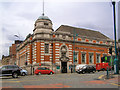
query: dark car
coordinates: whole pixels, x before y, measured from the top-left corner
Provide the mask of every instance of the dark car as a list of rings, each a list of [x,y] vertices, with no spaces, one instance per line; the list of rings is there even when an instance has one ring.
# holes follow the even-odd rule
[[[16,65],[5,65],[1,67],[0,68],[0,74],[1,78],[3,76],[12,76],[14,78],[18,78],[18,77],[21,73],[20,72],[20,68]]]
[[[90,65],[85,65],[87,66],[84,66],[78,70],[76,72],[80,74],[80,73],[84,73],[82,74],[87,73],[91,73],[89,72],[95,73],[96,72],[96,68],[95,67]]]
[[[39,67],[35,70],[35,74],[38,75],[45,74],[49,74],[50,75],[55,73],[47,67]]]

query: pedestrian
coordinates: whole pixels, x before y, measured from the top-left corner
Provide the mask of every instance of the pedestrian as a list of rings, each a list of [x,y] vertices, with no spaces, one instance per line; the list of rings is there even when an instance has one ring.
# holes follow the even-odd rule
[[[71,73],[73,73],[73,68],[71,66]]]
[[[34,74],[34,66],[33,68],[33,76]]]

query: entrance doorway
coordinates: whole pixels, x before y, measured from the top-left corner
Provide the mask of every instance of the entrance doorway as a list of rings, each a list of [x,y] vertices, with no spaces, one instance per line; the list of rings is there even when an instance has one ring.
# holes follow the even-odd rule
[[[67,73],[67,62],[61,62],[61,72],[63,73]]]

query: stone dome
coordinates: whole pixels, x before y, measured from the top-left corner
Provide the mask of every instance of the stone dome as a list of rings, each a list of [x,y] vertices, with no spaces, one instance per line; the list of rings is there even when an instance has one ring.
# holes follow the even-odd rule
[[[49,20],[52,21],[46,16],[43,15],[38,18],[39,19],[45,20]]]

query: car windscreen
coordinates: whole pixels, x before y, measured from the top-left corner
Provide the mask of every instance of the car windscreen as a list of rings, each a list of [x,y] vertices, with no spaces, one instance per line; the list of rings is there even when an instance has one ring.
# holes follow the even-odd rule
[[[49,68],[45,68],[45,70],[51,70]]]

